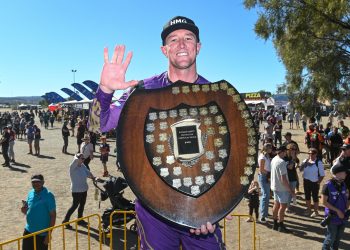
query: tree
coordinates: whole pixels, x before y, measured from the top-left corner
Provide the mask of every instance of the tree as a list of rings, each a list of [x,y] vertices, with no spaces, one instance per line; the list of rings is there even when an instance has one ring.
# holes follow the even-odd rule
[[[295,95],[292,101],[295,107],[299,105],[301,100],[308,103],[315,103],[316,100],[343,100],[344,94],[350,92],[350,2],[347,0],[245,0],[244,3],[247,9],[257,8],[259,13],[259,17],[255,25],[255,31],[260,38],[272,40],[279,56],[287,69],[286,82],[280,89],[285,89],[288,95]]]

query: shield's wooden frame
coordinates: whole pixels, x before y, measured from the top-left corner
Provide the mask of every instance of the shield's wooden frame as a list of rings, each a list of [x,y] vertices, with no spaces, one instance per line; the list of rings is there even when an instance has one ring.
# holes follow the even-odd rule
[[[257,157],[258,143],[257,134],[247,107],[237,91],[225,80],[215,83],[200,85],[178,82],[164,88],[148,90],[144,89],[137,89],[130,95],[121,112],[117,132],[117,142],[118,160],[128,184],[139,200],[151,211],[172,222],[182,225],[196,228],[208,222],[215,223],[227,215],[241,200],[254,176],[255,167],[257,163]],[[144,129],[146,117],[149,108],[160,109],[170,109],[182,103],[194,106],[201,106],[213,100],[217,103],[228,121],[228,127],[231,142],[228,163],[224,173],[211,189],[204,194],[196,198],[185,195],[175,190],[160,179],[150,164],[144,149]]]

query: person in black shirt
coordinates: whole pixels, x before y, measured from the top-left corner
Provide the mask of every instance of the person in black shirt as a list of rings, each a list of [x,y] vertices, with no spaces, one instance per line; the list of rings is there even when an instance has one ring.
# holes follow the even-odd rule
[[[68,142],[68,138],[70,134],[69,130],[67,126],[68,122],[66,120],[63,124],[62,129],[62,135],[64,143],[62,150],[62,154],[63,153],[67,154]]]
[[[340,147],[342,146],[343,142],[343,140],[341,136],[338,132],[338,128],[336,127],[334,127],[332,132],[330,136],[328,141],[330,146],[331,161],[333,164],[333,162],[339,155],[341,151]]]
[[[254,221],[252,215],[253,215],[253,211],[255,212],[256,220],[257,221],[259,217],[259,185],[257,181],[252,181],[250,186],[248,190],[249,200],[249,204],[248,202],[249,208],[249,213],[250,217],[245,221],[249,222],[253,222]]]
[[[2,151],[3,157],[5,161],[2,165],[5,167],[10,167],[10,160],[8,154],[9,144],[10,138],[10,134],[8,132],[8,127],[5,126],[3,129],[2,136],[0,140],[2,148]]]
[[[288,161],[287,170],[288,178],[291,189],[295,191],[298,181],[298,177],[296,168],[299,164],[299,160],[297,157],[297,148],[295,144],[290,142],[287,146],[287,154],[285,158],[284,159],[287,163]],[[291,213],[293,212],[291,208],[292,197],[290,195],[290,199],[289,202],[287,206],[287,213]]]

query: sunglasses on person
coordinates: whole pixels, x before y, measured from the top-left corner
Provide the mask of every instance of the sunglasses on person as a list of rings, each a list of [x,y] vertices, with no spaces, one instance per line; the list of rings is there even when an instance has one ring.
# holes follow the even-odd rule
[[[309,152],[310,155],[314,155],[318,153],[315,152]]]

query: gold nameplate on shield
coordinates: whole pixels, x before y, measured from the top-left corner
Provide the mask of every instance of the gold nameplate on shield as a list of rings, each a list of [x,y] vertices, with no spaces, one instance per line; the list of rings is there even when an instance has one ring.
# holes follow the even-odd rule
[[[237,91],[226,80],[220,82],[200,85],[181,82],[177,82],[165,88],[148,90],[144,89],[136,89],[130,96],[124,106],[119,120],[117,133],[118,149],[118,160],[128,184],[141,202],[150,210],[162,217],[172,222],[189,227],[197,227],[209,221],[215,223],[224,217],[239,203],[253,178],[257,160],[257,134],[248,109]]]

